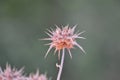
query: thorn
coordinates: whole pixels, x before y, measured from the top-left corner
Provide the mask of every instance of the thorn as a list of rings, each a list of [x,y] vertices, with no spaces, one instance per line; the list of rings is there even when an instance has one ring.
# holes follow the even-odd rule
[[[71,59],[72,59],[72,55],[70,50],[68,49],[67,49]]]
[[[52,35],[47,32],[45,32],[48,36],[52,37]]]
[[[46,58],[49,52],[52,48],[54,46],[50,46],[47,52],[44,57],[45,58]]]
[[[87,38],[81,37],[76,37],[81,39],[85,39]]]
[[[54,56],[56,54],[57,50],[56,48],[54,51]]]
[[[78,36],[85,32],[86,31],[83,31],[79,33],[76,35]]]
[[[81,46],[77,43],[75,41],[75,45],[81,49],[82,51],[82,52],[86,54],[85,50],[81,47],[83,46]]]
[[[58,60],[60,60],[60,50],[58,50]]]

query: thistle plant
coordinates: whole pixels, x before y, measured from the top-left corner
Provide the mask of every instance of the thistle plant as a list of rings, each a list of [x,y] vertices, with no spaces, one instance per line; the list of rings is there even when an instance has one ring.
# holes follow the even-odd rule
[[[56,67],[60,68],[59,69],[57,77],[57,80],[60,80],[62,72],[64,61],[65,55],[65,51],[67,50],[71,58],[72,58],[72,55],[70,50],[76,46],[81,49],[83,53],[87,53],[85,51],[81,46],[82,45],[79,45],[76,41],[76,39],[85,39],[85,38],[80,36],[81,34],[85,32],[85,31],[80,32],[76,33],[75,34],[75,29],[77,25],[76,25],[71,28],[68,26],[70,25],[68,25],[64,27],[59,27],[56,25],[55,24],[56,28],[55,30],[51,29],[48,29],[46,33],[49,37],[47,38],[42,39],[45,40],[50,40],[51,42],[45,45],[49,45],[49,49],[47,51],[45,55],[45,59],[46,58],[51,49],[54,48],[55,50],[54,49],[54,54],[58,53],[58,58],[60,61],[61,59],[60,64],[56,63]],[[62,57],[61,55],[62,53]]]
[[[45,59],[52,48],[54,48],[55,49],[54,54],[56,54],[57,52],[58,56],[58,60],[61,60],[59,64],[57,62],[56,64],[56,68],[57,66],[59,70],[58,71],[57,80],[60,80],[63,68],[64,61],[65,55],[65,51],[67,50],[70,56],[70,58],[72,58],[71,49],[75,47],[76,46],[81,49],[83,53],[86,53],[84,49],[76,42],[76,39],[85,39],[85,38],[80,36],[81,34],[85,32],[85,31],[75,33],[75,31],[76,25],[71,28],[72,27],[68,27],[70,26],[68,25],[64,27],[58,27],[56,24],[56,28],[55,30],[51,29],[48,29],[48,32],[45,33],[48,34],[49,37],[47,38],[42,39],[45,40],[50,40],[51,42],[45,45],[49,45],[49,49],[47,51],[45,55]],[[14,67],[15,68],[11,68],[11,66],[7,64],[5,69],[3,70],[0,66],[0,80],[49,80],[46,76],[45,74],[39,74],[39,70],[36,70],[38,71],[34,74],[35,73],[31,73],[29,74],[31,75],[27,76],[23,74],[24,72],[23,68],[22,68],[18,70]]]

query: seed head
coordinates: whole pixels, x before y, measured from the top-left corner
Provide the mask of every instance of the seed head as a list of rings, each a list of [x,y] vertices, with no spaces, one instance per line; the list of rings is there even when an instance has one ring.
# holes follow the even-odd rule
[[[48,50],[45,56],[46,57],[51,49],[54,48],[55,48],[55,54],[57,50],[58,52],[58,57],[60,57],[60,51],[65,48],[67,49],[71,58],[72,58],[72,57],[70,49],[74,48],[74,46],[75,46],[79,47],[85,54],[85,51],[76,41],[77,38],[81,39],[85,39],[85,38],[80,36],[81,34],[85,32],[85,31],[77,33],[74,33],[76,26],[76,25],[71,28],[70,29],[69,25],[66,26],[61,28],[56,25],[55,24],[56,28],[54,31],[53,29],[47,30],[49,31],[45,33],[49,36],[49,38],[45,38],[42,40],[49,40],[52,42],[45,45],[50,45]]]

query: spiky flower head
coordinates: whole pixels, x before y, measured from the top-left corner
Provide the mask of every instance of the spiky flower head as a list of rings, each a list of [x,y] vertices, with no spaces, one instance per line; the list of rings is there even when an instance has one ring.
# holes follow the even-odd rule
[[[26,78],[27,77],[23,76],[23,68],[22,68],[19,70],[18,70],[15,68],[12,69],[10,65],[7,64],[6,67],[7,68],[3,70],[5,71],[3,71],[0,66],[0,80],[26,80]]]
[[[39,74],[39,70],[37,70],[36,74],[30,74],[29,78],[27,79],[30,80],[48,80],[48,79],[45,74]]]
[[[85,32],[86,31],[84,31],[77,33],[74,32],[77,25],[76,25],[72,27],[73,28],[69,27],[69,25],[66,26],[61,28],[56,25],[56,29],[54,31],[53,29],[47,30],[49,31],[45,33],[48,34],[49,38],[45,38],[42,40],[49,40],[52,42],[47,44],[47,45],[51,45],[50,46],[45,56],[46,57],[51,49],[54,48],[55,48],[55,54],[57,50],[58,52],[58,57],[60,57],[60,51],[65,48],[67,49],[71,58],[72,58],[71,51],[69,50],[75,47],[73,46],[75,46],[79,47],[85,54],[85,51],[76,41],[77,38],[81,39],[85,39],[85,38],[80,36],[81,34]]]
[[[0,80],[48,80],[47,76],[44,74],[39,74],[39,70],[37,70],[36,74],[29,73],[31,74],[28,76],[23,75],[23,68],[22,68],[19,70],[18,70],[15,68],[11,68],[11,66],[7,64],[5,69],[3,71],[1,67],[0,68]]]

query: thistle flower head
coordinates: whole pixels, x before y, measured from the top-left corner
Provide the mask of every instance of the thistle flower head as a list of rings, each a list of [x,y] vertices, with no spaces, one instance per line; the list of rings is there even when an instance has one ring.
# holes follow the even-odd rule
[[[43,74],[39,74],[39,71],[37,70],[36,74],[29,73],[31,74],[28,76],[23,75],[23,68],[22,68],[19,70],[18,70],[15,68],[11,68],[11,66],[7,64],[6,67],[6,69],[2,70],[0,66],[0,80],[48,80],[47,76]]]
[[[12,69],[10,65],[7,64],[6,67],[7,68],[3,71],[0,67],[0,80],[25,80],[26,79],[23,75],[23,68],[19,70],[18,70],[15,68]]]
[[[48,80],[46,76],[47,75],[41,74],[40,76],[39,71],[38,69],[36,73],[37,74],[30,74],[30,75],[28,80]]]
[[[57,50],[59,54],[58,53],[58,57],[60,57],[60,51],[65,48],[67,49],[71,58],[72,58],[71,51],[69,50],[75,47],[73,46],[77,46],[78,47],[85,53],[84,49],[79,45],[76,41],[77,38],[84,39],[86,39],[84,37],[80,37],[81,34],[85,32],[84,31],[79,33],[75,33],[74,30],[75,32],[76,24],[74,27],[70,28],[68,24],[67,26],[61,28],[56,25],[56,29],[54,31],[53,29],[49,30],[47,30],[49,31],[45,33],[48,34],[49,38],[45,38],[42,40],[49,40],[52,42],[46,45],[50,45],[50,46],[45,56],[46,57],[51,49],[54,48],[55,48],[55,54]]]

